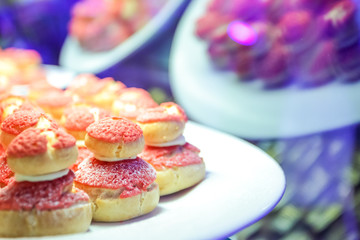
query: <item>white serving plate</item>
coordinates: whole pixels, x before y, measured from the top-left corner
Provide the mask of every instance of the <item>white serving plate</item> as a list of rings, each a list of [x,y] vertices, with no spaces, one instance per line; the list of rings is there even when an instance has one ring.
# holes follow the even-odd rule
[[[61,66],[74,71],[79,72],[98,73],[107,69],[115,64],[120,62],[141,48],[150,40],[158,34],[168,25],[173,21],[177,13],[189,0],[169,0],[154,17],[142,28],[116,47],[108,51],[96,52],[88,51],[81,47],[79,43],[75,39],[70,36],[67,37],[60,52],[60,57],[59,61]]]
[[[283,138],[292,137],[331,130],[360,122],[360,81],[355,83],[345,83],[335,82],[319,87],[300,89],[294,86],[281,89],[265,90],[259,85],[259,80],[251,83],[240,82],[235,73],[216,70],[211,64],[206,51],[206,43],[197,38],[194,33],[196,20],[205,12],[206,5],[210,0],[194,0],[188,7],[177,28],[170,56],[170,85],[176,101],[185,109],[190,118],[209,126],[249,139]]]
[[[223,239],[230,236],[253,223],[268,214],[279,202],[285,190],[285,179],[283,171],[276,162],[260,149],[251,144],[240,139],[191,122],[185,128],[185,136],[188,141],[201,149],[201,154],[206,164],[206,178],[199,184],[191,188],[172,195],[161,197],[159,205],[150,214],[131,220],[119,223],[92,223],[89,231],[85,233],[39,238],[46,240],[65,239],[69,240],[78,239],[167,239]]]

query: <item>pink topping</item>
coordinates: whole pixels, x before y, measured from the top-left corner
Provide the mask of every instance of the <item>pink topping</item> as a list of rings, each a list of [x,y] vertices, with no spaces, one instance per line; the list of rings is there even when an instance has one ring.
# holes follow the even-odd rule
[[[46,137],[44,134],[40,134],[46,129],[28,128],[14,138],[14,139],[10,144],[7,150],[8,157],[19,157],[17,158],[35,156],[40,154],[44,154],[47,150],[47,144],[48,142]],[[76,142],[75,138],[63,130],[59,129],[50,129],[54,131],[57,138],[57,141],[51,146],[56,149],[60,149],[75,146]]]
[[[122,90],[121,90],[118,98],[116,99],[124,103],[128,103],[138,106],[136,107],[147,108],[159,106],[158,105],[152,98],[150,94],[146,90],[139,88],[126,88]]]
[[[116,100],[124,104],[128,104],[133,106],[136,108],[132,111],[128,111],[125,109],[121,111],[120,110],[120,115],[125,117],[132,118],[136,118],[143,109],[152,108],[157,107],[158,105],[152,98],[151,96],[146,90],[138,88],[124,88],[120,93]]]
[[[184,110],[178,105],[172,102],[167,102],[165,103],[161,103],[159,107],[146,109],[141,113],[139,115],[136,120],[137,121],[141,123],[159,122],[166,121],[184,121],[186,122],[188,120]],[[166,108],[173,107],[173,106],[177,108],[178,112],[177,114],[170,114],[166,112]]]
[[[97,16],[103,13],[106,9],[105,1],[92,0],[88,0],[86,1],[80,1],[76,3],[72,10],[72,15],[80,16],[81,17],[92,18]]]
[[[5,118],[2,124],[1,125],[1,130],[5,132],[10,134],[17,135],[26,129],[30,127],[34,126],[38,123],[39,119],[42,114],[36,111],[17,111]]]
[[[111,118],[105,118],[94,123],[89,126],[86,130],[90,136],[99,140],[111,143],[116,143],[123,142],[127,143],[136,141],[142,137],[142,131],[140,127],[136,124],[131,121],[124,118],[113,117]]]
[[[103,83],[99,81],[100,79],[96,76],[92,74],[80,74],[72,81],[68,88],[69,91],[79,95],[81,96],[85,96],[90,93],[90,92],[91,88],[93,92],[91,92],[93,94],[99,91],[99,87],[101,90],[103,87]]]
[[[95,121],[94,115],[90,112],[90,108],[86,107],[73,107],[75,108],[70,108],[65,110],[64,114],[65,118],[65,122],[64,126],[67,130],[80,131],[85,131],[87,127]],[[99,108],[99,119],[105,118],[106,117],[110,117],[111,115],[108,111]]]
[[[19,111],[35,111],[42,112],[42,109],[31,104],[30,102],[25,101],[17,108],[19,109],[15,109],[14,112]]]
[[[300,41],[305,41],[308,37],[307,35],[309,31],[309,27],[310,25],[315,23],[310,23],[313,21],[312,18],[311,12],[307,11],[291,11],[293,12],[286,13],[282,18],[280,21],[279,26],[280,27],[282,31],[283,37],[286,43],[292,43]]]
[[[109,78],[100,79],[94,75],[92,74],[79,74],[74,80],[71,84],[68,89],[69,91],[79,95],[79,96],[86,97],[97,94],[103,90],[108,84],[110,84],[116,81],[112,78],[108,77]],[[116,83],[119,90],[126,87],[124,84],[119,81],[116,82]]]
[[[156,172],[153,167],[140,158],[132,160],[125,160],[114,162],[106,162],[97,160],[94,158],[90,158],[85,160],[80,164],[77,172],[75,181],[88,186],[111,189],[115,189],[124,188],[124,191],[120,194],[120,198],[125,198],[137,195],[148,188],[156,179]]]
[[[8,48],[1,52],[1,57],[6,57],[10,58],[14,61],[19,65],[22,66],[26,66],[30,64],[40,64],[42,61],[40,54],[37,51],[28,49],[12,48]]]
[[[120,81],[116,81],[111,77],[107,77],[102,79],[101,80],[101,81],[109,83],[112,83],[116,85],[116,88],[114,88],[114,92],[118,92],[121,91],[121,90],[126,88],[126,85]]]
[[[68,192],[64,192],[65,188],[72,185],[75,176],[73,172],[69,171],[67,175],[51,181],[37,182],[12,182],[6,187],[0,190],[0,210],[30,210],[34,209],[41,210],[51,210],[68,208],[77,203],[89,201],[89,197],[83,192],[79,191],[76,193]]]
[[[288,63],[287,61],[288,57],[288,53],[282,45],[278,44],[279,45],[274,45],[265,57],[259,61],[258,66],[259,64],[258,74],[263,82],[268,87],[280,85],[285,83],[288,76],[287,69]]]
[[[73,100],[71,96],[67,95],[66,96],[64,92],[54,91],[50,91],[52,92],[49,92],[38,99],[37,102],[40,106],[55,107],[63,107],[69,105]]]
[[[7,163],[6,155],[3,151],[0,156],[0,187],[6,186],[7,185],[14,180],[14,174],[8,166]]]
[[[42,130],[41,129],[33,128],[28,128],[21,133],[15,137],[9,145],[7,151],[8,156],[11,157],[16,157],[20,158],[21,157],[34,156],[45,153],[47,150],[47,140],[45,135],[41,135]]]
[[[93,157],[93,153],[84,146],[79,146],[78,149],[78,157],[76,161],[70,168],[71,169],[75,172],[78,170],[78,165],[87,158]]]
[[[155,169],[159,170],[163,170],[165,168],[170,168],[178,166],[185,166],[189,165],[198,164],[202,162],[202,158],[198,156],[200,150],[194,146],[188,143],[184,144],[186,145],[180,146],[160,147],[156,147],[146,146],[142,153],[138,156],[143,159],[152,165]]]
[[[71,135],[67,133],[63,130],[61,129],[57,129],[59,130],[54,130],[57,138],[57,141],[51,146],[54,147],[56,149],[60,149],[72,147],[76,145],[76,139]]]

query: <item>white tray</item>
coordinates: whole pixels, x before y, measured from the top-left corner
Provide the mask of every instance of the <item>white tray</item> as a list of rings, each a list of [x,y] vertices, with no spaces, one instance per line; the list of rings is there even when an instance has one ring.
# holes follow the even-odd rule
[[[152,213],[135,219],[119,223],[92,223],[89,231],[85,233],[41,238],[46,240],[59,239],[147,239],[222,239],[232,235],[263,217],[273,209],[282,197],[285,187],[285,179],[283,171],[275,161],[256,147],[244,141],[226,134],[189,122],[186,127],[185,136],[188,141],[201,149],[201,155],[204,159],[207,169],[206,178],[199,184],[191,188],[169,196],[161,197],[160,203]]]

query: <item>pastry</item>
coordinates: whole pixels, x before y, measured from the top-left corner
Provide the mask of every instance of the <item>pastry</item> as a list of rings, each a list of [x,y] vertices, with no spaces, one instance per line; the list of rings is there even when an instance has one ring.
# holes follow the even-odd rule
[[[105,118],[91,125],[86,129],[87,133],[85,137],[85,144],[88,149],[93,152],[96,159],[107,161],[117,161],[120,159],[124,159],[133,158],[142,151],[144,144],[144,139],[141,128],[131,121],[124,118],[113,117],[111,118]]]
[[[143,149],[144,143],[141,128],[131,121],[124,118],[117,118],[113,117],[103,119],[90,125],[87,129],[87,134],[85,138],[85,144],[88,149],[94,153],[94,157],[88,157],[79,164],[76,174],[75,185],[89,194],[90,198],[96,207],[93,217],[94,221],[102,221],[106,222],[121,221],[127,220],[150,212],[156,207],[159,201],[159,186],[155,183],[156,171],[152,166],[137,156]]]
[[[148,109],[140,113],[136,120],[139,125],[143,131],[144,136],[146,145],[150,145],[166,143],[173,141],[175,141],[182,136],[185,126],[186,121],[187,123],[187,117],[184,111],[180,106],[175,103],[171,102],[163,103],[158,106],[160,107]]]
[[[0,237],[24,237],[66,234],[86,231],[89,227],[92,217],[92,207],[87,194],[73,187],[74,173],[67,168],[76,161],[77,155],[77,149],[74,138],[62,130],[56,129],[48,129],[28,128],[13,139],[7,150],[7,162],[9,167],[14,174],[14,180],[9,183],[5,188],[0,189],[0,218],[2,223],[0,227]]]
[[[74,173],[70,170],[66,175],[53,180],[33,182],[27,181],[13,181],[4,188],[0,189],[0,218],[2,223],[0,226],[0,237],[24,237],[65,234],[83,232],[87,230],[91,222],[92,214],[92,208],[89,202],[89,197],[82,191],[72,190],[72,186],[74,177]]]
[[[114,116],[118,116],[127,118],[134,121],[139,114],[143,109],[157,107],[158,105],[152,98],[151,96],[146,90],[138,88],[125,88],[119,92],[119,94],[114,101],[112,105],[112,112]]]
[[[64,129],[78,140],[84,140],[86,133],[86,129],[90,124],[106,117],[110,117],[111,116],[110,112],[100,108],[96,107],[92,107],[88,105],[82,105],[70,107],[64,110],[64,113],[60,120],[60,124],[64,127]]]
[[[43,95],[37,99],[36,104],[40,107],[47,113],[51,115],[55,120],[60,120],[60,119],[63,114],[64,110],[74,102],[74,100],[72,96],[62,91],[52,91]]]
[[[82,145],[78,146],[78,156],[76,162],[69,168],[75,172],[78,170],[78,165],[84,160],[88,158],[93,157],[93,153],[89,150],[88,150],[86,146]]]
[[[45,129],[50,128],[58,129],[58,124],[46,114],[32,110],[16,110],[14,113],[5,118],[0,127],[1,131],[0,136],[0,142],[5,149],[15,137],[28,128],[32,127]]]
[[[185,144],[166,147],[159,147],[145,146],[145,150],[138,156],[151,164],[156,170],[156,182],[159,186],[161,196],[171,194],[190,187],[193,186],[205,178],[205,165],[203,160],[199,155],[200,150],[194,146],[188,143]]]
[[[75,139],[63,130],[59,129],[48,129],[28,128],[13,139],[7,149],[7,160],[9,166],[15,173],[30,176],[41,175],[60,171],[74,164],[77,158],[78,153]]]
[[[156,172],[152,166],[139,158],[117,161],[108,162],[97,160],[94,156],[84,160],[78,167],[76,174],[75,186],[87,192],[95,206],[95,210],[93,216],[93,220],[107,222],[122,221],[126,220],[149,213],[157,206],[159,199],[159,187],[155,182]]]
[[[118,94],[120,90],[126,87],[123,83],[119,81],[115,81],[114,79],[109,77],[101,79],[92,74],[80,74],[73,80],[67,89],[67,92],[76,97],[83,100],[88,103],[107,110],[111,111],[111,107],[114,100]]]
[[[137,118],[137,122],[143,130],[146,145],[143,151],[139,156],[152,165],[156,170],[157,174],[156,181],[159,186],[161,196],[177,192],[194,185],[202,180],[205,175],[205,165],[202,159],[199,155],[200,150],[194,146],[186,142],[183,133],[187,120],[187,116],[181,107],[174,103],[170,102],[161,104],[158,108],[144,110]]]

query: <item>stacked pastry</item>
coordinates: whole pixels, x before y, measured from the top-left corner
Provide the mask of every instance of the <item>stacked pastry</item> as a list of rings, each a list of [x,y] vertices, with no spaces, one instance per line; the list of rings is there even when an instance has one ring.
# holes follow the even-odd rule
[[[91,124],[98,121],[103,118],[112,116],[109,112],[101,108],[91,106],[91,105],[83,103],[79,103],[71,106],[64,110],[64,113],[60,120],[61,126],[70,134],[76,138],[77,142],[78,150],[79,154],[75,164],[70,167],[72,170],[76,171],[79,164],[87,157],[91,156],[92,152],[88,150],[84,144],[85,137],[86,133],[86,128]]]
[[[205,176],[205,165],[202,158],[199,155],[199,149],[189,143],[186,142],[183,133],[187,120],[187,116],[181,107],[174,103],[169,102],[167,103],[162,103],[159,107],[147,109],[141,112],[135,120],[143,130],[146,146],[142,153],[139,156],[152,165],[156,170],[157,174],[156,181],[159,185],[160,191],[160,195],[165,195],[177,192],[181,190],[192,186],[201,181]]]
[[[29,84],[29,97],[11,95],[9,91],[0,96],[0,220],[0,237],[20,237],[65,234],[86,231],[91,220],[109,222],[122,221],[146,214],[154,210],[159,202],[160,195],[169,194],[191,186],[204,179],[205,167],[202,159],[198,156],[199,150],[185,141],[182,135],[187,118],[183,110],[175,103],[164,103],[159,106],[144,89],[128,88],[123,84],[110,78],[101,79],[91,74],[82,74],[77,77],[66,91],[55,89],[48,85]],[[113,113],[120,117],[110,117]]]
[[[75,175],[68,167],[74,163],[77,157],[77,153],[76,140],[70,135],[61,129],[47,128],[39,128],[31,127],[18,134],[10,143],[6,151],[7,163],[9,167],[14,174],[15,181],[11,181],[8,185],[0,190],[0,217],[1,221],[0,230],[0,236],[7,237],[41,236],[46,235],[52,235],[82,232],[87,230],[91,222],[92,214],[92,207],[88,197],[83,191],[73,190],[73,182]]]
[[[159,201],[159,190],[158,185],[154,182],[156,178],[156,172],[152,166],[137,156],[143,150],[144,144],[144,138],[140,127],[128,119],[122,118],[109,117],[100,120],[91,124],[87,129],[87,133],[85,137],[85,145],[94,155],[85,159],[78,165],[78,169],[76,173],[75,185],[86,192],[96,207],[93,216],[93,220],[98,221],[111,222],[127,220],[150,212],[156,207]]]

